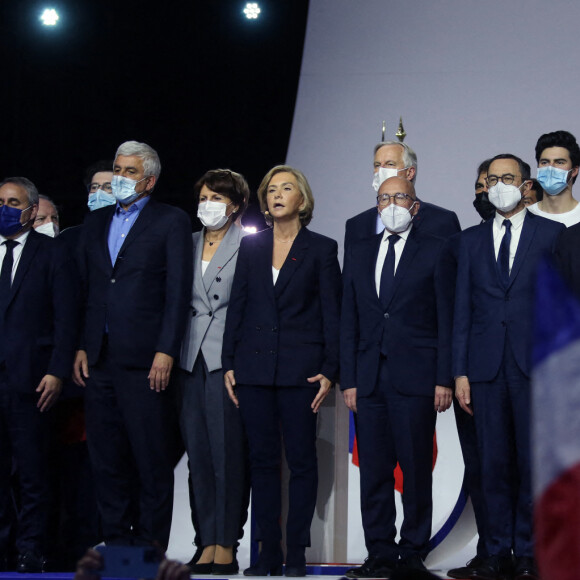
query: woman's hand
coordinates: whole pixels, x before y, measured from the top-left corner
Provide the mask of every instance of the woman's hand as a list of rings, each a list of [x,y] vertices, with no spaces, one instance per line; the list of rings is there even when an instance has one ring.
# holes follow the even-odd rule
[[[314,413],[318,412],[320,406],[330,390],[332,382],[323,375],[319,374],[313,377],[307,378],[307,381],[311,383],[320,382],[320,387],[318,392],[316,396],[311,405]]]
[[[228,392],[228,396],[238,409],[239,407],[239,402],[236,396],[235,391],[235,387],[236,383],[233,370],[230,370],[225,373],[224,378],[225,386]]]

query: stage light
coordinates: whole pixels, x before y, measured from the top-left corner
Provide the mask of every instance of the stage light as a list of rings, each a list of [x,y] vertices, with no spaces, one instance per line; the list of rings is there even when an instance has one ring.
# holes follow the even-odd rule
[[[245,7],[243,11],[246,16],[247,19],[257,19],[261,11],[259,7],[258,3],[254,3],[248,2]]]
[[[54,8],[46,8],[43,12],[40,18],[44,26],[55,26],[59,20],[59,16],[57,12]]]

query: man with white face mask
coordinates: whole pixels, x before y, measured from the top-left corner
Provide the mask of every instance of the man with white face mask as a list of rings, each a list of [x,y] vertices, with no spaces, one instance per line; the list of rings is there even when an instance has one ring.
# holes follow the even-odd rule
[[[433,438],[437,413],[449,409],[452,400],[450,347],[453,303],[454,263],[446,248],[446,241],[414,227],[420,206],[412,183],[403,177],[391,177],[380,185],[376,207],[385,231],[368,239],[352,243],[346,250],[349,267],[345,269],[341,329],[341,386],[346,404],[358,417],[358,450],[360,463],[362,520],[369,557],[361,567],[346,572],[348,578],[388,578],[395,567],[423,570],[431,531]],[[400,531],[401,540],[396,543],[394,487],[393,471],[398,461],[404,473],[404,520]]]
[[[179,353],[188,313],[192,282],[192,245],[190,220],[185,212],[152,199],[151,194],[159,177],[161,166],[157,152],[144,143],[129,141],[119,147],[115,156],[111,188],[117,204],[88,213],[82,230],[80,248],[80,271],[86,294],[84,298],[83,330],[73,369],[75,383],[86,387],[86,417],[87,439],[93,467],[105,542],[119,544],[149,544],[156,542],[163,547],[167,546],[171,521],[173,496],[173,454],[172,450],[173,406],[168,389],[174,359]]]
[[[380,186],[387,177],[397,176],[408,180],[414,184],[417,173],[417,157],[413,149],[406,144],[398,141],[387,141],[379,143],[375,146],[373,163],[374,173],[372,183],[373,191],[378,192]],[[421,201],[419,211],[414,220],[414,227],[442,237],[448,237],[459,232],[461,228],[457,217],[454,212],[426,202]],[[345,249],[354,241],[367,238],[384,231],[384,226],[376,212],[375,206],[347,220],[345,234]]]
[[[55,203],[47,196],[43,195],[39,195],[39,204],[37,214],[32,227],[39,233],[47,235],[50,237],[56,237],[59,233],[59,215]]]
[[[528,208],[533,213],[552,220],[562,223],[568,227],[580,222],[580,203],[573,197],[572,189],[579,173],[580,159],[580,148],[574,136],[566,131],[556,131],[541,136],[536,144],[535,153],[538,166],[537,179],[545,193],[542,200]]]
[[[537,578],[532,530],[532,497],[530,481],[530,367],[534,312],[533,298],[537,263],[547,253],[553,252],[563,225],[532,214],[526,210],[521,196],[531,187],[529,166],[515,155],[501,154],[491,160],[487,177],[489,199],[496,207],[496,217],[460,233],[453,338],[453,373],[455,377],[456,397],[463,410],[474,416],[481,464],[483,500],[485,505],[487,530],[486,545],[488,557],[469,577],[493,580],[507,577],[519,580]]]

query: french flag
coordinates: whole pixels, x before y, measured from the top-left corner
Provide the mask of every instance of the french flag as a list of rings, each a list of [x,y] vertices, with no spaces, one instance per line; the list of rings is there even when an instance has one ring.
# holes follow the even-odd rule
[[[580,301],[569,289],[552,263],[546,260],[539,265],[536,293],[536,332],[533,356],[532,387],[532,433],[535,507],[536,553],[542,580],[577,580],[580,576]]]

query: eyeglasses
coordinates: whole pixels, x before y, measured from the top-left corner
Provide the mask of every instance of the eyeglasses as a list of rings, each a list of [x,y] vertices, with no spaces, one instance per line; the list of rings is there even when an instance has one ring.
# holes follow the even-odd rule
[[[513,184],[514,180],[517,176],[510,173],[508,173],[501,176],[490,175],[486,178],[486,182],[489,187],[495,186],[499,182],[497,181],[502,181],[505,185],[509,185]]]
[[[106,192],[107,193],[112,193],[112,187],[110,182],[107,182],[102,184],[98,183],[91,183],[88,188],[89,193],[94,193],[98,190],[100,189]]]
[[[382,205],[387,205],[393,200],[396,205],[404,205],[408,201],[414,202],[414,200],[412,197],[404,193],[399,192],[391,195],[385,193],[377,195],[377,204]]]

